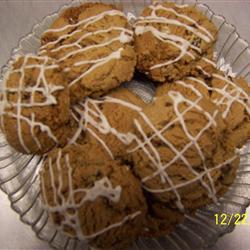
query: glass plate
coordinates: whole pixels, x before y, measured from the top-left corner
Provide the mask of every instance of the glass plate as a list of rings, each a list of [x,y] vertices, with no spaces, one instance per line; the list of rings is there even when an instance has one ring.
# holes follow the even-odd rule
[[[43,209],[38,174],[43,159],[40,157],[20,154],[8,146],[3,135],[0,132],[0,187],[8,196],[11,202],[11,206],[20,216],[21,221],[31,226],[37,237],[48,242],[52,246],[59,249],[65,249],[69,250],[78,249],[85,250],[89,249],[86,243],[71,239],[57,231],[57,229],[49,221],[47,212]],[[240,150],[241,157],[241,161],[237,176],[234,182],[224,197],[220,198],[218,204],[212,204],[196,212],[194,216],[186,216],[185,221],[177,227],[170,235],[154,239],[149,239],[141,238],[134,242],[130,249],[133,250],[181,250],[204,249],[213,246],[220,236],[230,232],[234,229],[234,223],[225,226],[215,225],[214,213],[243,214],[250,203],[250,142]],[[225,18],[214,13],[207,5],[195,3],[200,10],[217,26],[219,31],[216,46],[217,61],[223,64],[223,69],[229,73],[231,69],[238,76],[245,77],[248,82],[250,82],[250,49],[247,42],[239,36],[234,26],[226,22]],[[43,21],[35,26],[32,32],[21,40],[18,48],[13,50],[12,56],[17,54],[36,53],[40,44],[40,37],[43,32],[64,9],[69,5],[62,7],[59,12],[45,17]],[[137,1],[133,0],[121,1],[104,1],[111,3],[122,4],[125,11],[138,15],[144,6],[150,3],[150,1]],[[127,86],[142,97],[145,101],[149,101],[153,94],[152,86],[148,83],[143,85],[139,82],[132,85],[128,83]],[[8,70],[8,65],[2,68],[0,83],[1,88],[4,73]],[[73,1],[69,6],[76,6],[85,1]],[[185,3],[185,1],[179,1],[179,3]]]

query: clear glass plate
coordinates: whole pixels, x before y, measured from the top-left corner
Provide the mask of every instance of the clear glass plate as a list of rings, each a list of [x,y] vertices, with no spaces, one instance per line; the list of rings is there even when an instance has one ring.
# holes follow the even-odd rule
[[[71,239],[57,231],[55,227],[49,221],[47,212],[43,209],[41,201],[38,173],[42,163],[42,158],[37,156],[23,155],[10,148],[6,142],[4,136],[0,133],[0,187],[8,196],[10,200],[11,206],[20,216],[21,221],[31,226],[37,237],[48,242],[52,246],[59,249],[68,249],[66,250],[79,249],[84,250],[89,249],[86,243]],[[133,243],[130,250],[161,250],[165,249],[172,250],[183,249],[187,250],[196,249],[204,249],[213,246],[220,236],[230,232],[234,229],[234,222],[226,226],[215,225],[214,213],[243,214],[250,203],[250,142],[240,150],[241,158],[241,163],[234,182],[224,197],[219,200],[218,204],[213,204],[198,211],[193,217],[187,215],[184,222],[176,227],[175,231],[167,236],[156,239],[148,239],[142,238]],[[219,31],[216,46],[217,58],[218,62],[223,61],[223,66],[228,65],[231,67],[223,67],[230,72],[230,68],[239,76],[245,77],[248,82],[250,82],[250,49],[248,43],[239,36],[234,26],[226,22],[225,18],[216,14],[206,5],[196,3],[197,7],[217,26]],[[35,26],[32,32],[21,40],[18,48],[13,50],[12,56],[18,54],[35,53],[40,45],[40,37],[43,32],[53,21],[67,6],[63,6],[59,12],[45,17],[43,21]],[[125,1],[104,1],[111,3],[122,4],[125,11],[138,15],[144,6],[150,3],[150,1],[138,1],[129,0]],[[139,81],[137,84],[127,84],[127,87],[131,88],[137,93],[147,102],[152,96],[153,92],[150,83],[142,85]],[[78,5],[85,1],[73,1],[70,5]],[[8,65],[2,68],[1,77],[8,69]],[[0,88],[1,86],[2,78],[0,78]]]

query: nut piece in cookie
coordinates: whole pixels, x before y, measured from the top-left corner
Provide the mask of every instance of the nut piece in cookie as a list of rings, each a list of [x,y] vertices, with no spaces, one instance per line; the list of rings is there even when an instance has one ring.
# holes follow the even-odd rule
[[[136,58],[133,46],[133,32],[124,13],[113,6],[101,3],[87,3],[77,7],[73,7],[66,10],[52,25],[42,36],[42,46],[40,49],[40,54],[45,54],[58,60],[58,63],[62,66],[67,77],[70,91],[71,101],[74,103],[81,101],[87,96],[97,97],[106,93],[110,90],[118,86],[123,82],[131,80],[134,72],[136,62]]]
[[[86,144],[83,146],[72,146],[52,151],[49,155],[40,174],[43,199],[45,208],[49,213],[53,221],[61,231],[72,237],[88,241],[91,246],[104,249],[120,249],[127,245],[139,235],[142,229],[147,208],[146,204],[139,181],[134,177],[129,168],[118,161],[99,159],[95,152],[89,152],[93,149]]]
[[[18,151],[27,154],[41,154],[45,153],[57,145],[62,145],[65,143],[64,132],[62,128],[68,121],[69,117],[69,107],[70,103],[67,85],[59,67],[53,60],[46,57],[40,57],[29,54],[24,56],[18,56],[12,63],[10,71],[6,75],[3,84],[1,99],[1,128],[9,144]]]
[[[185,76],[190,74],[196,63],[202,56],[207,54],[207,50],[213,47],[216,40],[216,35],[217,31],[215,26],[208,20],[209,19],[193,6],[183,5],[178,5],[174,3],[155,3],[145,8],[135,24],[135,48],[137,55],[137,70],[146,74],[152,79],[159,82],[171,81],[180,79]]]
[[[180,210],[189,209],[185,202],[187,194],[191,196],[199,185],[201,191],[197,194],[199,197],[206,196],[216,201],[215,176],[215,172],[213,168],[218,169],[222,168],[224,164],[214,165],[212,161],[215,153],[218,149],[218,144],[223,134],[225,126],[220,113],[215,105],[201,95],[197,96],[189,94],[184,94],[179,91],[170,90],[165,96],[156,98],[153,102],[143,109],[144,116],[139,118],[135,125],[138,141],[129,150],[132,154],[134,165],[134,171],[141,179],[144,189],[152,195],[156,199],[165,203],[174,203]]]

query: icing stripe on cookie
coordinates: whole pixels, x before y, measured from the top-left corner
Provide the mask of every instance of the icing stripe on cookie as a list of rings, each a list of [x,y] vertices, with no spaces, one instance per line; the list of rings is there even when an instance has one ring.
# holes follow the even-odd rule
[[[142,180],[144,188],[153,193],[162,193],[168,191],[173,191],[177,199],[177,205],[180,210],[184,209],[181,201],[181,197],[178,191],[179,186],[173,183],[168,174],[168,168],[177,161],[180,160],[186,165],[189,170],[194,176],[194,178],[186,183],[183,183],[183,186],[199,181],[203,187],[207,190],[209,197],[216,201],[216,192],[213,180],[210,174],[213,168],[209,170],[205,163],[206,159],[198,142],[201,136],[210,128],[217,126],[216,119],[219,112],[216,108],[213,113],[209,113],[200,106],[199,103],[203,97],[197,89],[191,85],[187,85],[197,94],[197,98],[194,102],[183,96],[178,92],[172,91],[168,93],[172,100],[176,118],[167,124],[162,129],[158,130],[144,113],[140,107],[125,101],[107,96],[107,97],[97,100],[89,98],[82,104],[83,110],[78,110],[78,115],[82,116],[81,120],[84,121],[84,127],[91,129],[92,136],[99,138],[98,140],[104,148],[109,154],[112,154],[111,149],[107,145],[104,140],[100,139],[96,133],[91,128],[93,128],[101,134],[112,134],[125,145],[130,145],[133,141],[137,145],[127,153],[131,153],[142,150],[151,163],[153,168],[155,169],[152,174],[145,177]],[[99,104],[108,103],[106,102],[124,106],[138,112],[138,116],[142,118],[143,122],[152,130],[151,136],[147,136],[138,120],[134,120],[135,126],[140,135],[140,138],[135,134],[130,132],[122,133],[116,130],[109,122],[99,106]],[[184,118],[186,113],[193,109],[197,109],[207,119],[207,123],[196,136],[192,136],[187,129]],[[179,123],[189,141],[180,152],[175,146],[162,135],[175,123]],[[189,148],[194,146],[195,147],[199,156],[203,163],[203,172],[201,173],[195,171],[184,154]],[[164,164],[158,151],[157,148],[153,143],[154,138],[158,139],[174,152],[175,156],[169,162]],[[147,184],[152,179],[157,177],[159,176],[162,184],[169,186],[168,188],[156,189],[150,189]],[[184,102],[188,105],[184,111],[180,112],[179,109],[179,105]],[[203,180],[203,176],[207,176],[209,183],[207,183]],[[179,80],[177,84],[186,85],[186,83]],[[219,165],[216,168],[224,167],[227,163]]]
[[[201,49],[191,43],[186,39],[180,36],[174,35],[170,33],[170,29],[166,26],[165,29],[159,30],[152,25],[156,24],[160,24],[173,25],[178,27],[182,27],[189,31],[199,38],[207,43],[214,41],[214,38],[210,31],[201,25],[189,16],[179,13],[173,8],[165,7],[159,3],[149,6],[149,9],[151,9],[151,14],[147,16],[141,16],[135,24],[135,34],[140,35],[146,32],[150,32],[158,39],[163,42],[168,43],[176,47],[180,50],[180,54],[174,59],[151,66],[150,69],[151,70],[164,67],[177,62],[183,58],[186,55],[190,56],[194,60],[196,56],[190,52],[190,48],[194,50],[201,54]],[[176,19],[168,18],[161,16],[157,15],[157,11],[162,11],[169,12],[180,18],[184,21],[188,22],[189,24],[183,22]]]
[[[41,184],[45,205],[44,203],[44,208],[48,211],[52,213],[58,213],[64,215],[63,220],[60,225],[57,225],[58,228],[63,231],[65,225],[66,225],[73,229],[78,239],[85,240],[92,239],[109,231],[115,228],[121,227],[123,225],[127,222],[134,219],[141,214],[141,211],[137,211],[126,216],[122,220],[109,225],[98,231],[92,234],[86,235],[82,231],[80,215],[78,209],[82,206],[87,202],[91,202],[95,201],[98,197],[103,197],[115,203],[119,202],[121,198],[122,190],[121,186],[113,187],[112,183],[108,177],[104,177],[100,180],[96,180],[91,188],[80,188],[74,189],[73,182],[73,169],[70,162],[70,158],[69,154],[62,155],[61,149],[59,149],[57,153],[56,164],[56,169],[52,167],[52,160],[50,157],[48,158],[49,176],[50,183],[52,187],[53,199],[52,203],[49,203],[46,191],[44,176],[43,174],[41,180]],[[66,181],[68,188],[68,194],[66,198],[63,192],[62,188],[65,184],[64,185],[63,171],[65,174],[65,170],[67,176]],[[62,170],[61,162],[64,161],[65,166]],[[81,198],[76,202],[76,196]],[[55,185],[56,182],[59,185]]]
[[[44,33],[44,34],[52,32],[56,32],[55,33],[64,31],[70,28],[75,28],[83,24],[85,24],[84,26],[85,28],[91,24],[92,24],[100,20],[106,16],[118,16],[125,17],[126,19],[126,15],[122,12],[117,10],[107,10],[109,11],[105,11],[97,15],[93,16],[90,17],[82,20],[74,24],[70,24],[63,26],[59,28],[57,28],[47,29]]]
[[[23,56],[23,62],[19,69],[13,69],[13,65],[11,65],[11,69],[4,79],[4,82],[2,92],[3,98],[1,101],[1,114],[0,112],[2,127],[4,123],[4,116],[8,116],[14,118],[17,124],[17,133],[19,142],[21,146],[26,153],[30,153],[30,150],[26,144],[23,137],[22,126],[22,122],[28,124],[30,128],[30,133],[32,138],[39,149],[41,149],[42,146],[39,141],[35,134],[35,127],[39,127],[41,131],[46,133],[48,137],[52,139],[55,143],[59,143],[56,137],[53,133],[50,127],[46,125],[41,122],[36,121],[35,113],[31,113],[31,117],[27,117],[23,115],[23,108],[42,107],[58,104],[55,95],[54,97],[55,92],[65,89],[63,86],[55,86],[48,82],[45,73],[47,70],[51,70],[60,67],[57,65],[48,65],[49,57],[38,57],[31,54],[26,54],[28,55]],[[35,83],[33,86],[25,86],[25,77],[28,69],[35,69],[40,70]],[[19,81],[16,88],[6,86],[7,82],[13,74],[20,74]],[[8,93],[17,94],[17,101],[12,101],[8,100],[7,95]],[[35,100],[35,93],[39,93],[44,96],[44,100],[39,102]],[[22,96],[27,93],[30,97],[29,101],[22,100]],[[30,64],[29,61],[30,59],[39,60],[41,64],[36,63]],[[11,113],[8,109],[14,108],[15,108]],[[19,56],[15,58],[17,60],[22,56]]]
[[[106,57],[100,59],[94,60],[76,62],[78,63],[74,66],[79,66],[85,64],[89,64],[93,63],[95,64],[88,69],[88,70],[83,73],[78,77],[76,79],[69,83],[69,87],[71,87],[75,84],[80,80],[81,80],[87,75],[94,70],[110,61],[114,59],[119,59],[123,50],[123,48],[121,48],[117,51],[113,52],[109,55]]]

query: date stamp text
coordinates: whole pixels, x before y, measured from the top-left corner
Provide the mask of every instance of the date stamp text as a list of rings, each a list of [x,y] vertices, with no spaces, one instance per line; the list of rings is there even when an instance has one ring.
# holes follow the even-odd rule
[[[218,214],[217,213],[213,216],[215,216],[215,224],[217,225],[228,226],[233,224],[234,225],[250,225],[250,216],[248,221],[248,214],[244,213],[245,214],[234,213],[236,214],[228,214],[224,213]]]

